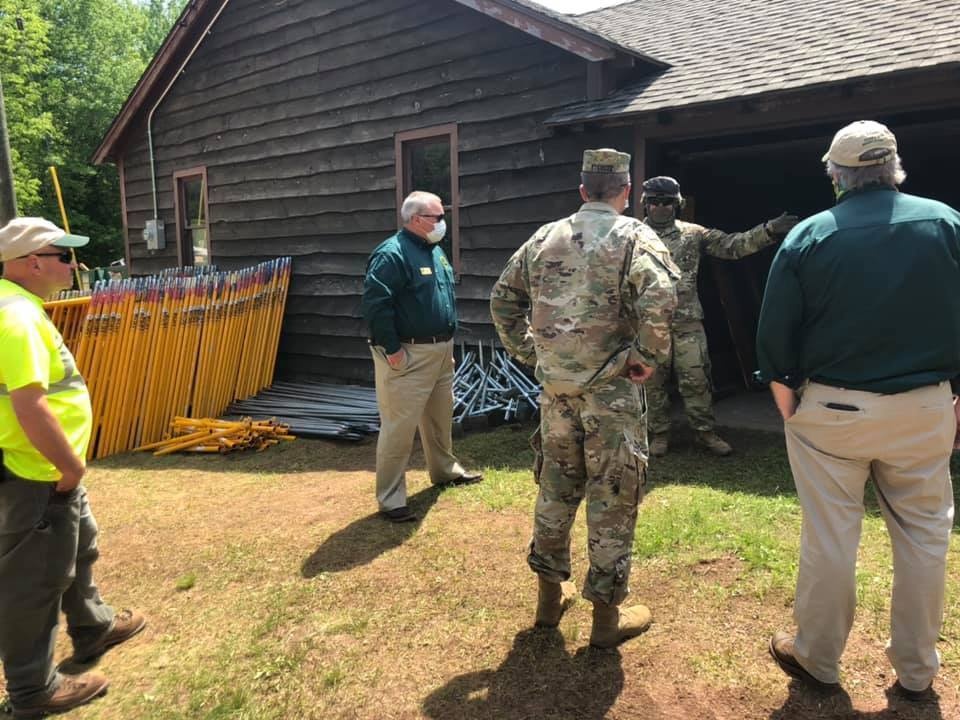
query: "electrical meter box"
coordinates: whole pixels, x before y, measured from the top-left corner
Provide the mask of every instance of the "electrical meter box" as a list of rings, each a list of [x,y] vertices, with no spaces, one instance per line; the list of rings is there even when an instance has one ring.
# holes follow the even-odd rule
[[[146,244],[147,250],[161,250],[165,248],[165,237],[164,224],[162,220],[155,219],[151,219],[146,221],[143,231],[143,238]]]

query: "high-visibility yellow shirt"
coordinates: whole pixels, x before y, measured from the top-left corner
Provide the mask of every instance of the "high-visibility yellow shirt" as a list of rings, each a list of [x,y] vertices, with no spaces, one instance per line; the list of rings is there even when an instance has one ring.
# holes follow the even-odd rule
[[[50,410],[61,426],[70,444],[79,457],[84,458],[90,438],[92,425],[92,410],[88,390],[77,370],[74,359],[58,331],[45,312],[41,299],[15,283],[0,278],[0,443],[6,468],[21,478],[38,481],[58,481],[61,473],[30,443],[14,412],[10,392],[34,384],[43,388]]]

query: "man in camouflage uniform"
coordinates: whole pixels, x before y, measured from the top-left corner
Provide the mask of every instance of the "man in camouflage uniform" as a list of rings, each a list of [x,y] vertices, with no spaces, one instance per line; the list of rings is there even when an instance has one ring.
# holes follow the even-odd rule
[[[669,321],[676,303],[674,284],[680,275],[657,236],[635,219],[622,216],[630,195],[629,155],[612,150],[585,150],[580,195],[586,203],[572,216],[543,226],[512,256],[491,293],[491,313],[500,338],[511,355],[534,369],[543,387],[536,468],[539,490],[528,562],[540,579],[536,625],[554,628],[576,594],[570,581],[570,530],[581,500],[586,496],[590,567],[583,594],[594,606],[591,645],[609,648],[646,630],[651,621],[650,610],[641,604],[622,611],[619,607],[626,597],[638,506],[643,496],[647,456],[645,415],[641,384],[653,374],[654,368],[670,359]]]
[[[783,238],[798,221],[798,217],[785,214],[742,233],[729,233],[678,220],[677,215],[683,203],[678,182],[670,177],[660,176],[646,180],[643,184],[642,200],[646,213],[645,223],[655,231],[669,250],[682,275],[677,287],[678,303],[672,326],[672,359],[652,379],[646,388],[650,409],[649,428],[651,434],[650,455],[661,456],[668,452],[670,424],[670,405],[667,387],[672,366],[689,421],[697,442],[716,455],[725,456],[732,452],[732,447],[715,433],[712,407],[712,389],[708,348],[702,323],[703,313],[698,297],[697,282],[700,261],[703,254],[730,260],[748,256]]]

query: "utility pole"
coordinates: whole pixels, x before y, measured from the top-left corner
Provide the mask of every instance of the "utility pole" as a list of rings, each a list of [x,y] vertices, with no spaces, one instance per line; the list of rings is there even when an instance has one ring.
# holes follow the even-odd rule
[[[2,79],[0,79],[0,226],[4,225],[17,216],[17,209],[15,189],[13,179],[12,159],[8,139],[2,84]]]

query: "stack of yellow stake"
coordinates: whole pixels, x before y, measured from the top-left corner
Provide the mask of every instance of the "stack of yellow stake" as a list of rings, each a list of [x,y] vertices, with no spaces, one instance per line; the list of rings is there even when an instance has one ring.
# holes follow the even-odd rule
[[[294,440],[294,436],[290,435],[288,426],[276,423],[273,419],[266,421],[254,421],[250,418],[245,418],[239,421],[228,421],[205,418],[199,419],[176,417],[171,424],[170,438],[142,446],[137,450],[154,450],[154,455],[160,456],[182,451],[225,454],[237,450],[253,449],[258,452],[262,451],[285,440]]]
[[[174,416],[212,417],[222,414],[231,402],[253,396],[272,382],[290,274],[290,258],[280,258],[244,270],[225,272],[206,271],[187,275],[167,273],[159,277],[116,280],[96,285],[91,297],[48,303],[48,311],[63,335],[90,390],[95,422],[88,457],[99,458],[159,441]]]

